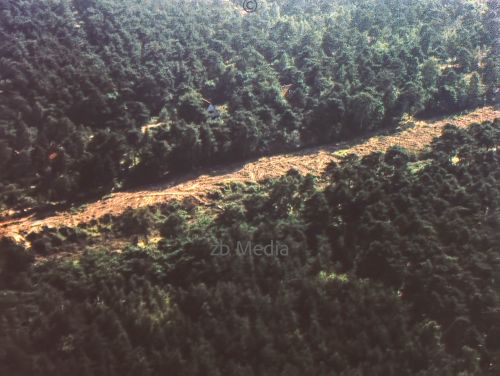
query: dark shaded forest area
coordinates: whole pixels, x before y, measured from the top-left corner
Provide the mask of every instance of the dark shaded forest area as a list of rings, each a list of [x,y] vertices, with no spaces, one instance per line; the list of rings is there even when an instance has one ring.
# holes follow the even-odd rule
[[[245,185],[232,183],[212,195],[213,207],[197,207],[188,201],[130,211],[119,217],[109,217],[75,228],[49,229],[29,236],[32,246],[29,251],[4,238],[0,247],[0,374],[9,376],[196,375],[294,376],[311,375],[497,375],[500,368],[499,251],[500,121],[475,125],[466,131],[449,126],[428,150],[417,156],[398,147],[361,158],[349,154],[338,164],[331,164],[323,177],[304,176],[292,170],[283,178]],[[233,247],[239,240],[265,245],[274,240],[288,246],[288,255],[254,257],[247,255],[213,256],[209,252],[218,241]],[[33,255],[44,256],[73,249],[78,253],[62,259],[33,264]],[[121,250],[115,248],[121,238],[129,244]],[[157,236],[155,243],[143,240]]]
[[[498,51],[496,47],[498,1],[435,0],[411,1],[389,0],[349,0],[325,1],[260,0],[257,13],[246,14],[238,1],[86,0],[0,0],[0,208],[31,208],[47,202],[75,201],[99,196],[115,189],[151,182],[199,167],[348,138],[375,129],[395,125],[404,113],[427,115],[449,113],[493,101],[498,87]],[[218,107],[219,117],[207,115],[207,100]],[[158,126],[143,128],[151,121]]]

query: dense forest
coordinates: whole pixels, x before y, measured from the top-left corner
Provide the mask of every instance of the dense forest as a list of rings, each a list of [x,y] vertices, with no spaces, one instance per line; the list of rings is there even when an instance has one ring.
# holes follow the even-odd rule
[[[497,376],[500,369],[500,119],[462,128],[442,124],[443,134],[418,153],[398,146],[367,155],[339,154],[321,175],[304,174],[293,168],[281,177],[246,183],[226,182],[200,199],[170,199],[115,215],[107,214],[77,225],[72,214],[111,192],[157,182],[168,185],[181,180],[238,161],[394,131],[417,124],[415,119],[452,114],[498,102],[500,78],[499,2],[495,0],[259,0],[255,12],[246,12],[241,0],[0,0],[0,220],[16,222],[18,216],[36,221],[47,211],[61,210],[71,227],[42,227],[8,237],[0,235],[0,376],[301,376],[305,375],[442,376]]]
[[[217,0],[0,0],[0,208],[32,208],[48,202],[76,201],[103,195],[111,190],[143,184],[201,167],[348,138],[354,135],[395,125],[404,114],[434,115],[454,112],[493,101],[498,93],[499,71],[497,34],[499,11],[498,1],[440,0],[407,1],[403,0],[258,0],[258,11],[246,14],[239,1]],[[208,102],[216,106],[216,115],[207,111]]]
[[[193,375],[297,376],[308,375],[497,375],[500,368],[500,231],[500,165],[500,120],[493,123],[476,124],[466,131],[450,126],[419,156],[397,147],[361,158],[351,155],[331,164],[323,176],[302,175],[293,170],[283,177],[256,184],[229,184],[211,194],[212,207],[200,207],[188,201],[131,211],[73,228],[48,229],[29,235],[30,250],[3,238],[0,257],[0,374],[12,376]],[[220,242],[233,248],[239,241],[265,245],[273,240],[287,246],[287,252],[259,257],[253,254],[210,255],[214,244]],[[42,262],[40,257],[66,252],[66,257]]]

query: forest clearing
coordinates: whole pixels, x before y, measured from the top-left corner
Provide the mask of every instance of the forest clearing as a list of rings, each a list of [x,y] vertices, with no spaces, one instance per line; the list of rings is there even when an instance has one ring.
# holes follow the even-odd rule
[[[411,151],[419,151],[431,143],[434,138],[440,135],[443,128],[449,123],[462,129],[474,123],[490,121],[500,117],[500,111],[494,107],[488,106],[464,114],[429,120],[409,120],[401,124],[401,131],[380,133],[367,138],[359,138],[351,141],[305,149],[297,152],[259,158],[253,161],[224,166],[197,173],[192,173],[165,183],[151,186],[138,190],[117,192],[79,208],[57,213],[41,219],[37,218],[35,214],[21,218],[10,219],[0,222],[0,235],[10,236],[21,242],[28,233],[47,227],[75,226],[100,218],[105,215],[119,215],[129,208],[133,209],[160,204],[170,200],[179,200],[190,198],[202,204],[208,204],[206,194],[224,184],[232,182],[255,182],[280,176],[293,168],[304,174],[310,173],[314,175],[320,174],[330,162],[339,160],[344,156],[350,154],[364,156],[374,152],[383,152],[390,147],[399,146]]]

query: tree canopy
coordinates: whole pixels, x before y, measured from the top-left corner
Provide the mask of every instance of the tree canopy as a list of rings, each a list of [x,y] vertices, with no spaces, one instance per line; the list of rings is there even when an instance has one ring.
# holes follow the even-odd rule
[[[94,0],[0,1],[0,203],[5,207],[27,208],[49,201],[77,200],[109,192],[112,188],[142,184],[197,167],[337,140],[396,123],[404,113],[427,115],[452,112],[494,101],[498,85],[498,58],[496,53],[495,24],[499,6],[493,1],[484,2],[427,0],[416,2],[377,0],[294,1],[290,0],[259,1],[258,11],[250,14],[243,11],[239,1]],[[207,117],[207,101],[220,108],[220,118]],[[144,132],[145,124],[158,124]],[[282,88],[292,84],[284,96]]]
[[[450,126],[419,156],[397,147],[361,158],[347,157],[339,164],[332,164],[323,177],[304,176],[293,170],[283,177],[258,184],[229,184],[212,195],[213,205],[203,208],[188,201],[135,210],[73,228],[46,229],[29,235],[29,251],[7,239],[0,241],[0,373],[13,376],[74,375],[238,375],[459,375],[496,375],[500,366],[499,317],[499,170],[500,121],[474,125],[467,132]],[[266,246],[272,241],[287,247],[287,252],[270,255],[234,252],[238,243]],[[212,252],[216,244],[222,244],[231,252],[217,255]],[[33,264],[33,254],[38,258],[56,255],[63,257]]]

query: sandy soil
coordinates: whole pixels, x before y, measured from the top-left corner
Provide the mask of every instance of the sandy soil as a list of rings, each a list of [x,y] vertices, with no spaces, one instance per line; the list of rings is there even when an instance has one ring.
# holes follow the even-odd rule
[[[366,138],[320,147],[306,149],[295,153],[265,157],[251,161],[212,169],[201,174],[191,174],[167,183],[148,187],[139,190],[119,192],[75,210],[56,213],[40,220],[33,215],[0,222],[0,236],[4,235],[11,236],[20,241],[24,240],[24,236],[43,227],[75,226],[101,217],[106,214],[117,215],[125,211],[128,207],[135,208],[153,205],[175,199],[193,198],[202,204],[207,203],[206,193],[216,189],[221,184],[229,182],[253,182],[282,175],[293,167],[303,173],[320,174],[329,163],[348,153],[354,153],[361,156],[377,151],[383,152],[389,147],[398,145],[414,151],[418,151],[429,145],[433,138],[440,135],[443,127],[448,123],[461,127],[466,127],[470,124],[500,118],[500,111],[492,107],[485,107],[463,115],[424,121],[413,121],[415,125],[411,127],[404,127],[401,131],[390,134],[381,134]]]

